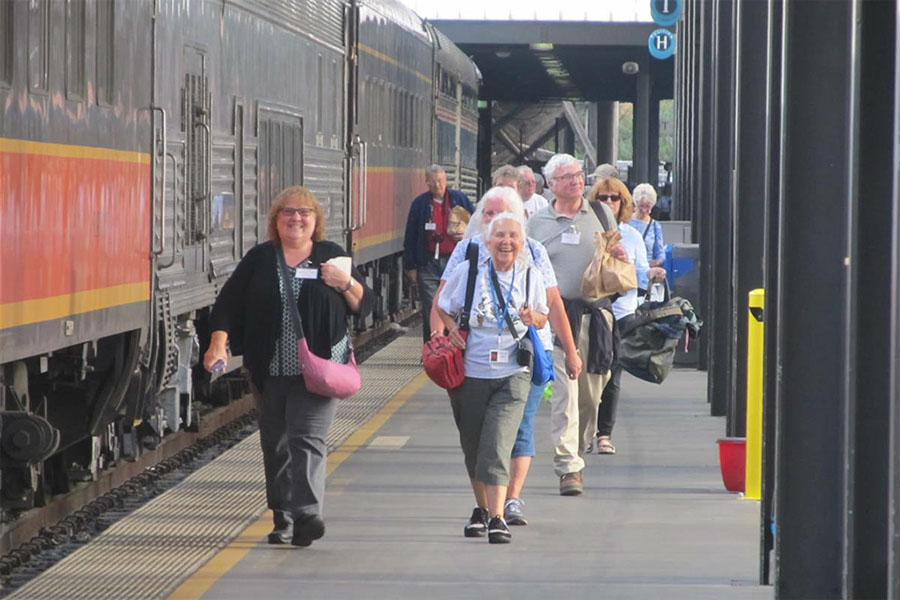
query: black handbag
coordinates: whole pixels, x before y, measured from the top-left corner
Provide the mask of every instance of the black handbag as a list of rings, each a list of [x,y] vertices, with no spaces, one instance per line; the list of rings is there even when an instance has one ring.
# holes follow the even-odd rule
[[[702,324],[689,301],[680,297],[670,298],[670,290],[666,283],[664,301],[660,302],[649,301],[649,292],[645,302],[637,307],[633,318],[623,322],[620,331],[620,343],[618,351],[618,360],[623,369],[638,378],[654,383],[661,383],[668,375],[672,367],[677,346],[684,335],[694,338],[698,335]]]

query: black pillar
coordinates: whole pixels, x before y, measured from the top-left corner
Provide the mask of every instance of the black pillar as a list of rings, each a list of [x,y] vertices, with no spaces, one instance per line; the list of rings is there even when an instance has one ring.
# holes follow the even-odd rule
[[[636,97],[633,107],[633,152],[632,156],[633,166],[628,176],[631,183],[647,182],[649,170],[648,164],[649,154],[651,98],[651,82],[649,70],[645,60],[641,65],[641,69],[637,76],[636,86],[637,90]]]
[[[479,102],[479,123],[478,140],[477,159],[479,183],[479,196],[490,187],[492,167],[492,155],[493,151],[492,146],[493,135],[492,130],[492,101],[488,99],[483,101]]]
[[[844,551],[846,543],[845,449],[850,365],[848,260],[853,225],[848,197],[852,175],[851,90],[853,77],[851,39],[854,5],[848,2],[784,2],[782,60],[783,76],[780,184],[781,212],[777,301],[779,362],[777,367],[776,498],[776,598],[844,598]]]
[[[711,262],[712,242],[711,237],[713,162],[712,138],[713,60],[715,50],[713,35],[713,1],[698,0],[701,28],[698,52],[699,62],[698,87],[700,91],[695,111],[698,135],[695,150],[696,167],[694,171],[693,187],[697,196],[697,208],[692,226],[692,240],[700,245],[700,315],[707,323],[705,332],[699,338],[698,368],[705,371],[708,367],[708,359],[711,336]],[[718,406],[712,414],[724,415],[724,409]]]
[[[777,325],[779,318],[776,301],[778,293],[778,265],[780,186],[779,172],[781,156],[781,146],[780,141],[782,0],[768,0],[767,5],[767,54],[766,95],[768,99],[765,128],[766,142],[765,174],[763,179],[765,227],[765,253],[764,268],[765,288],[767,297],[764,327],[765,332],[763,408],[763,443],[761,516],[760,583],[771,584],[771,565],[770,554],[774,548],[774,536],[772,532],[774,513],[776,426]]]
[[[712,182],[711,188],[709,240],[710,277],[707,282],[710,296],[710,311],[707,324],[709,378],[708,376],[708,397],[711,404],[711,415],[726,416],[726,430],[729,435],[736,435],[736,410],[734,380],[734,328],[732,270],[732,186],[734,118],[733,105],[734,100],[733,55],[734,0],[715,0],[713,4],[715,40],[714,77],[712,112]]]
[[[565,153],[573,155],[575,150],[575,134],[572,128],[566,119],[560,119],[558,122],[559,148],[558,152]]]
[[[735,390],[734,433],[738,436],[746,435],[746,387],[747,383],[748,295],[751,290],[764,287],[763,272],[765,215],[761,205],[766,193],[761,183],[765,173],[765,121],[768,99],[765,86],[767,58],[765,50],[766,44],[767,4],[763,2],[739,2],[737,7],[736,50],[736,84],[735,189],[733,230],[734,250],[733,266],[736,286],[732,310],[735,320],[732,326],[735,332]]]
[[[592,103],[589,108],[589,134],[595,145],[596,151],[595,161],[597,165],[605,163],[615,164],[617,152],[618,114],[618,102],[604,101]]]
[[[885,2],[859,2],[854,17],[859,27],[852,53],[858,56],[858,96],[852,109],[858,128],[857,194],[849,199],[856,209],[856,240],[851,246],[851,290],[855,293],[849,308],[853,316],[849,330],[852,342],[850,358],[855,385],[850,390],[848,413],[852,426],[848,427],[849,480],[846,487],[848,532],[846,598],[898,598],[897,590],[888,592],[888,524],[892,506],[890,491],[891,429],[891,410],[898,397],[892,390],[891,372],[896,373],[896,357],[891,354],[891,330],[884,325],[897,315],[891,308],[899,296],[896,281],[891,286],[893,266],[888,258],[896,251],[897,222],[888,215],[897,215],[898,205],[894,193],[897,137],[885,134],[896,129],[896,4]],[[891,564],[896,574],[896,558]],[[893,497],[893,508],[899,500]]]
[[[657,188],[659,180],[659,147],[660,125],[659,115],[660,101],[658,98],[652,98],[649,103],[648,142],[648,148],[647,159],[648,169],[647,178],[637,183],[647,182]]]

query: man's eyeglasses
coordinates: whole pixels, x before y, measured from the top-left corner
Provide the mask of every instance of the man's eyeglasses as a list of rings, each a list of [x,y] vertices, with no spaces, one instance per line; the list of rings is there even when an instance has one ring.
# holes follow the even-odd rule
[[[579,171],[579,172],[564,175],[553,178],[566,183],[572,182],[576,180],[584,180],[585,176],[584,172]]]
[[[601,201],[605,201],[612,202],[621,201],[622,198],[620,194],[598,194],[597,199]]]
[[[280,214],[285,217],[291,217],[297,214],[303,217],[307,217],[315,213],[312,208],[306,207],[292,208],[294,207],[284,207],[280,209]]]

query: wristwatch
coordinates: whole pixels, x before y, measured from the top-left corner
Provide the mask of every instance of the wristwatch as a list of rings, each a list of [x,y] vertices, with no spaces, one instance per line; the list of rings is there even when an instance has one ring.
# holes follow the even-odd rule
[[[348,284],[346,288],[339,290],[342,294],[350,290],[355,284],[355,280],[351,277]]]

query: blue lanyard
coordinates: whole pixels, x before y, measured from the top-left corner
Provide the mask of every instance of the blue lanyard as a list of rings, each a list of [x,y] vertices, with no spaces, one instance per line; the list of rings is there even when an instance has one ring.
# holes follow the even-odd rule
[[[510,284],[508,298],[501,315],[495,290],[493,284],[495,277],[499,285],[499,277],[497,277],[493,267],[492,260],[489,259],[488,264],[489,264],[490,276],[491,281],[489,285],[494,311],[498,318],[498,338],[501,336],[504,328],[506,316],[512,301],[512,293],[514,285],[515,275],[515,265],[513,265],[512,279]]]

